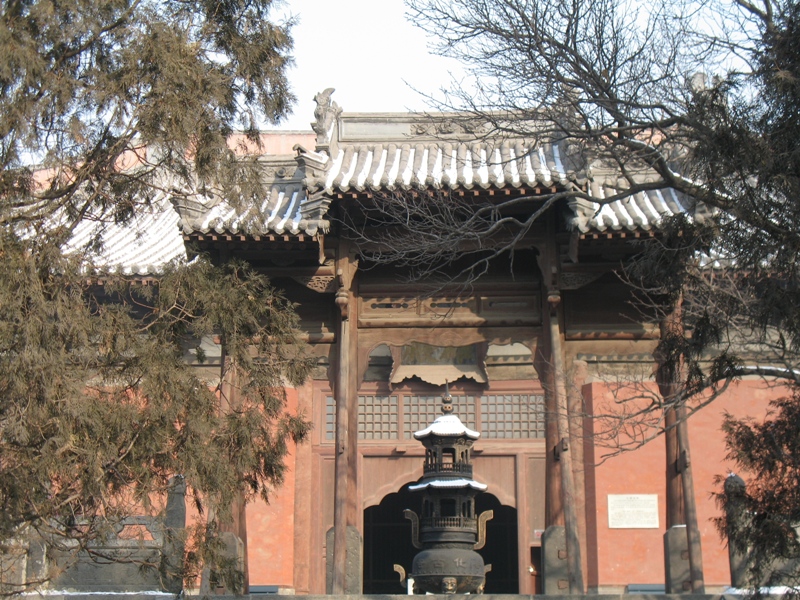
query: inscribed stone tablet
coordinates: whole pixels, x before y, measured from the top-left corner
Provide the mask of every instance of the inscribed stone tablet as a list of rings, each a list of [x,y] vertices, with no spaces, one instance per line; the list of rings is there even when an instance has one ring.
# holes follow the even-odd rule
[[[637,529],[642,528],[659,528],[658,498],[657,494],[634,494],[618,495],[608,494],[608,516],[609,528]]]

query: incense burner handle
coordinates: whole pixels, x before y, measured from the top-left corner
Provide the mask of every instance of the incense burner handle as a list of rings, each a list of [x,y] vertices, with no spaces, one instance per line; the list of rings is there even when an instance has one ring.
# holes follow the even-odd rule
[[[481,513],[478,518],[478,541],[473,547],[473,549],[478,550],[484,547],[486,540],[486,523],[493,518],[493,510],[489,510]]]
[[[409,509],[405,509],[404,514],[405,518],[411,521],[412,531],[412,544],[415,549],[422,549],[423,547],[419,540],[419,518],[417,514],[413,511]]]

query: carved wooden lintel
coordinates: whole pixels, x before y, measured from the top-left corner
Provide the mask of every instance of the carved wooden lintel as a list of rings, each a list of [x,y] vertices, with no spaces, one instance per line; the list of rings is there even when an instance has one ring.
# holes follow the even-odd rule
[[[338,288],[336,278],[332,275],[325,276],[319,275],[315,275],[313,276],[298,276],[292,277],[292,279],[309,289],[319,293],[334,293]]]
[[[563,290],[573,290],[578,289],[600,278],[604,274],[595,272],[581,273],[561,272],[560,277],[560,288]]]

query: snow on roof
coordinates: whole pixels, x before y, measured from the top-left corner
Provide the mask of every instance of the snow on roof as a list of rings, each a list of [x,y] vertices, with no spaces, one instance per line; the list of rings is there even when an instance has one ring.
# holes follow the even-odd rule
[[[317,236],[330,230],[329,205],[337,195],[414,189],[471,190],[516,190],[524,194],[535,188],[584,189],[597,199],[619,194],[617,173],[587,164],[574,144],[564,141],[553,143],[524,139],[494,139],[489,136],[477,136],[451,115],[441,114],[433,118],[409,113],[338,113],[329,133],[330,139],[319,139],[313,151],[302,147],[310,142],[310,134],[283,132],[279,145],[267,146],[262,162],[267,190],[263,198],[237,209],[223,199],[188,193],[161,199],[125,225],[87,221],[79,226],[70,247],[81,252],[102,229],[105,246],[92,257],[99,267],[124,274],[146,275],[157,271],[171,260],[186,256],[183,235],[225,234]],[[643,191],[606,205],[575,198],[569,202],[568,225],[581,234],[620,231],[647,231],[659,228],[664,218],[678,214],[692,215],[704,209],[692,199],[671,189]],[[285,153],[292,142],[294,154]]]
[[[434,479],[426,480],[420,483],[409,485],[409,491],[416,491],[424,490],[428,488],[441,489],[456,489],[469,487],[476,490],[484,491],[489,487],[472,479],[462,478],[444,478],[442,479]]]
[[[431,435],[435,435],[445,437],[454,437],[465,436],[474,440],[480,438],[480,433],[466,427],[456,415],[452,414],[439,416],[431,425],[423,429],[414,433],[415,439],[421,440]]]
[[[75,231],[66,248],[66,252],[82,252],[93,267],[103,271],[120,274],[145,276],[156,273],[172,260],[186,258],[186,252],[183,237],[179,228],[179,215],[164,197],[153,202],[151,206],[139,209],[131,220],[123,224],[114,222],[83,219],[76,227]],[[97,239],[101,239],[101,244],[97,249],[94,244]]]

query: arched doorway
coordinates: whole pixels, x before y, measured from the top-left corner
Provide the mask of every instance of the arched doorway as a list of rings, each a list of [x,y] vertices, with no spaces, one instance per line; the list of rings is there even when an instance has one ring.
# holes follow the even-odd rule
[[[517,511],[514,507],[502,505],[496,497],[489,493],[481,493],[476,498],[476,514],[489,510],[494,510],[494,518],[487,523],[486,545],[479,552],[483,557],[485,564],[492,564],[492,570],[487,575],[486,579],[485,594],[519,594]]]
[[[399,492],[386,495],[379,505],[368,507],[364,512],[364,573],[363,590],[364,594],[403,594],[403,589],[399,582],[399,576],[393,569],[393,564],[399,564],[410,572],[414,555],[419,551],[412,546],[411,533],[411,524],[403,515],[404,509],[411,509],[419,514],[421,510],[421,494],[410,493],[405,485]]]
[[[405,485],[399,492],[386,495],[379,505],[366,508],[364,515],[364,573],[363,588],[364,594],[402,594],[403,590],[399,583],[399,576],[393,570],[393,564],[400,564],[409,572],[414,555],[418,552],[411,543],[411,523],[403,517],[403,509],[411,509],[419,514],[421,509],[421,494],[410,493]],[[517,539],[517,512],[515,508],[502,505],[496,497],[489,493],[482,493],[476,497],[476,513],[493,509],[495,518],[487,524],[487,538],[485,547],[479,551],[486,564],[492,564],[492,571],[487,575],[486,594],[519,594]]]

